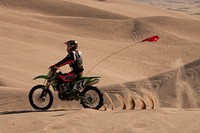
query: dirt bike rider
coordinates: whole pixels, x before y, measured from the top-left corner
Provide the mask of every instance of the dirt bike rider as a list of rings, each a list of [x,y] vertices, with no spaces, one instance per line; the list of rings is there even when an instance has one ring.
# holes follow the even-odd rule
[[[67,45],[67,51],[68,53],[66,57],[54,65],[49,68],[59,68],[67,64],[69,64],[69,65],[71,69],[71,71],[67,73],[64,73],[60,75],[57,77],[59,84],[65,83],[64,91],[67,91],[65,90],[70,88],[69,83],[73,81],[81,76],[82,76],[82,74],[84,69],[82,63],[83,65],[83,61],[81,56],[81,52],[77,50],[78,46],[78,44],[76,40],[70,40],[64,43],[65,44]]]

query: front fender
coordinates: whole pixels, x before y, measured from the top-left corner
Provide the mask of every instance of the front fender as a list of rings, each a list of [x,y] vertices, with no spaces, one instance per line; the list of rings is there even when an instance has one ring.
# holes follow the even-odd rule
[[[32,80],[40,79],[38,78],[47,79],[48,76],[46,75],[40,75],[36,77]]]

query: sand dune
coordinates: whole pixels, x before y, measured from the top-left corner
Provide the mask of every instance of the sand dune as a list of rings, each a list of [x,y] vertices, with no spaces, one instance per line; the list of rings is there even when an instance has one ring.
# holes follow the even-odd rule
[[[19,11],[26,11],[43,14],[45,15],[60,16],[65,16],[82,17],[93,18],[112,19],[125,19],[126,17],[119,15],[115,13],[111,13],[107,11],[103,10],[99,10],[88,6],[85,6],[81,4],[77,4],[73,2],[60,1],[52,0],[46,0],[36,1],[28,0],[25,2],[24,0],[20,0],[16,2],[15,2],[11,0],[7,0],[2,2],[1,6],[11,9],[9,8]],[[94,13],[95,11],[95,15]]]
[[[129,109],[144,109],[148,108],[150,109],[163,108],[177,108],[181,109],[186,108],[199,108],[200,104],[198,99],[199,93],[199,60],[195,61],[167,72],[150,77],[147,79],[136,81],[130,81],[123,84],[107,86],[101,89],[106,93],[105,97],[106,101],[105,103],[107,108],[114,109],[115,107],[123,109],[128,109],[123,107],[130,106]],[[117,96],[119,95],[123,98]]]
[[[66,0],[20,0],[16,1],[10,0],[2,0],[0,3],[0,44],[1,48],[0,53],[0,100],[0,122],[0,132],[81,132],[172,132],[199,132],[199,110],[200,104],[199,99],[200,91],[199,87],[200,77],[199,55],[200,45],[200,22],[198,17],[182,12],[171,11],[158,7],[140,4],[129,0],[107,0],[103,1],[93,0],[78,0],[74,1]],[[96,75],[101,76],[101,81],[98,86],[104,95],[104,105],[99,111],[82,108],[79,102],[65,102],[59,101],[56,92],[53,93],[55,98],[52,108],[48,111],[44,112],[38,111],[33,109],[28,102],[28,94],[30,90],[34,85],[43,83],[43,80],[31,81],[35,76],[47,73],[48,67],[65,57],[66,53],[64,44],[62,43],[70,39],[76,39],[80,43],[79,48],[83,54],[84,60],[85,74],[97,63],[112,53],[118,50],[136,43],[144,39],[157,34],[161,38],[155,43],[143,42],[116,53],[93,69],[87,76]],[[65,72],[69,70],[68,66],[60,69]]]

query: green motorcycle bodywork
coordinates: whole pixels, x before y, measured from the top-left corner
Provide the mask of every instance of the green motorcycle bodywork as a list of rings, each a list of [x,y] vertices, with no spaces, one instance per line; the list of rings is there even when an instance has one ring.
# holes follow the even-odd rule
[[[91,85],[95,84],[99,82],[100,76],[86,77],[82,77],[82,76],[80,77],[74,81],[72,82],[71,82],[74,87],[73,88],[73,89],[77,89],[85,87]],[[40,75],[34,78],[33,80],[40,79],[45,79],[53,86],[54,90],[57,90],[58,85],[59,86],[56,81],[56,77],[60,75],[60,73],[57,73],[56,75],[50,78],[48,78],[48,75]]]

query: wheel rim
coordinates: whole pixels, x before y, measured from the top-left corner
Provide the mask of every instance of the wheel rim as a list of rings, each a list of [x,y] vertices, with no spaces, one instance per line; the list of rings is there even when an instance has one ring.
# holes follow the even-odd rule
[[[98,105],[100,101],[100,97],[99,97],[98,93],[94,92],[96,91],[90,90],[86,92],[84,97],[84,101],[83,99],[84,104],[90,108],[96,108]]]
[[[47,95],[42,97],[41,96],[43,89],[38,89],[36,90],[35,90],[32,97],[33,101],[33,102],[37,107],[42,109],[43,108],[47,107],[50,102],[50,97],[48,92]]]

